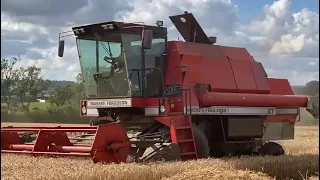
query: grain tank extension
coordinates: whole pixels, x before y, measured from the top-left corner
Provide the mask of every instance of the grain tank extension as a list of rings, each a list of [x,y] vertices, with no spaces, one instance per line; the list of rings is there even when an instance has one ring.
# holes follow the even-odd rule
[[[16,153],[38,155],[92,157],[94,162],[115,163],[132,161],[171,160],[184,160],[231,155],[261,154],[266,155],[281,155],[285,152],[280,145],[271,141],[293,139],[295,121],[300,120],[299,109],[304,106],[312,114],[312,109],[308,96],[295,96],[287,79],[268,78],[262,64],[258,62],[243,48],[217,45],[217,38],[207,36],[191,13],[186,12],[180,15],[171,16],[170,19],[186,41],[167,41],[167,28],[162,26],[163,21],[157,21],[156,26],[150,26],[143,23],[126,23],[113,21],[74,27],[71,32],[60,33],[59,56],[63,57],[64,42],[61,38],[72,35],[76,36],[80,63],[87,99],[80,101],[80,116],[92,116],[90,126],[78,127],[1,127],[1,153]],[[19,133],[27,132],[37,137],[27,143]],[[78,136],[71,136],[77,132]]]

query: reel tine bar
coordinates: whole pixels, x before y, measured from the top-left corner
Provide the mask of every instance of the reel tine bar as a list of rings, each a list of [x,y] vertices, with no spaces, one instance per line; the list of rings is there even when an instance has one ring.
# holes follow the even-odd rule
[[[96,164],[96,162],[109,163],[113,162],[116,163],[125,162],[131,149],[131,145],[125,131],[120,124],[116,123],[112,124],[108,124],[96,127],[88,126],[90,127],[1,127],[1,153],[29,154],[35,156],[43,155],[56,156],[70,156],[91,157]],[[71,142],[72,138],[67,137],[67,133],[94,133],[94,138],[91,145],[78,145]],[[36,133],[36,138],[34,143],[26,144],[18,133],[27,133]]]

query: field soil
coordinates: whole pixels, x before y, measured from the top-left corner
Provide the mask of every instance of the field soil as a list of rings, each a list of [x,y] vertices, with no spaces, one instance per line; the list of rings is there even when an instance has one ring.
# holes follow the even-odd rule
[[[199,160],[184,162],[177,162],[165,163],[161,162],[144,164],[129,163],[123,164],[111,164],[109,165],[95,164],[89,159],[61,158],[35,157],[20,155],[13,155],[1,154],[1,179],[8,180],[14,179],[29,180],[44,180],[48,179],[61,180],[70,180],[74,179],[81,180],[158,180],[162,179],[169,180],[250,180],[285,179],[308,179],[312,180],[319,179],[319,127],[296,127],[296,135],[295,140],[291,140],[280,142],[284,147],[286,151],[286,155],[277,157],[247,157]],[[1,123],[1,126],[15,125],[24,126],[46,126],[49,124],[32,124],[10,123]],[[50,126],[58,126],[55,124],[50,124]],[[69,126],[65,124],[62,126]]]

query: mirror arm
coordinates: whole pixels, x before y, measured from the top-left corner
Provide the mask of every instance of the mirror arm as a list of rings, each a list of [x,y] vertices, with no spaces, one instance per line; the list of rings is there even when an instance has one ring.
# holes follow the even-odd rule
[[[64,37],[72,36],[74,35],[73,31],[67,31],[59,33],[59,40],[58,55],[59,57],[63,57],[64,51],[64,40],[61,39]]]
[[[67,31],[59,33],[59,42],[63,36],[64,37],[73,36],[74,34],[72,29],[71,31]]]

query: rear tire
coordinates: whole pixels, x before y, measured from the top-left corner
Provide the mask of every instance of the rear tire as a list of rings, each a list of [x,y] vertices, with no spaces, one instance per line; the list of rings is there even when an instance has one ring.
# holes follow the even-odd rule
[[[285,153],[284,149],[283,148],[280,144],[273,142],[268,142],[264,144],[263,144],[259,150],[258,149],[258,154],[264,156],[277,156],[284,155]]]
[[[196,143],[197,153],[199,158],[206,158],[210,157],[210,149],[207,138],[206,137],[204,133],[197,125],[193,124],[192,125],[193,133],[194,137],[195,145]]]

